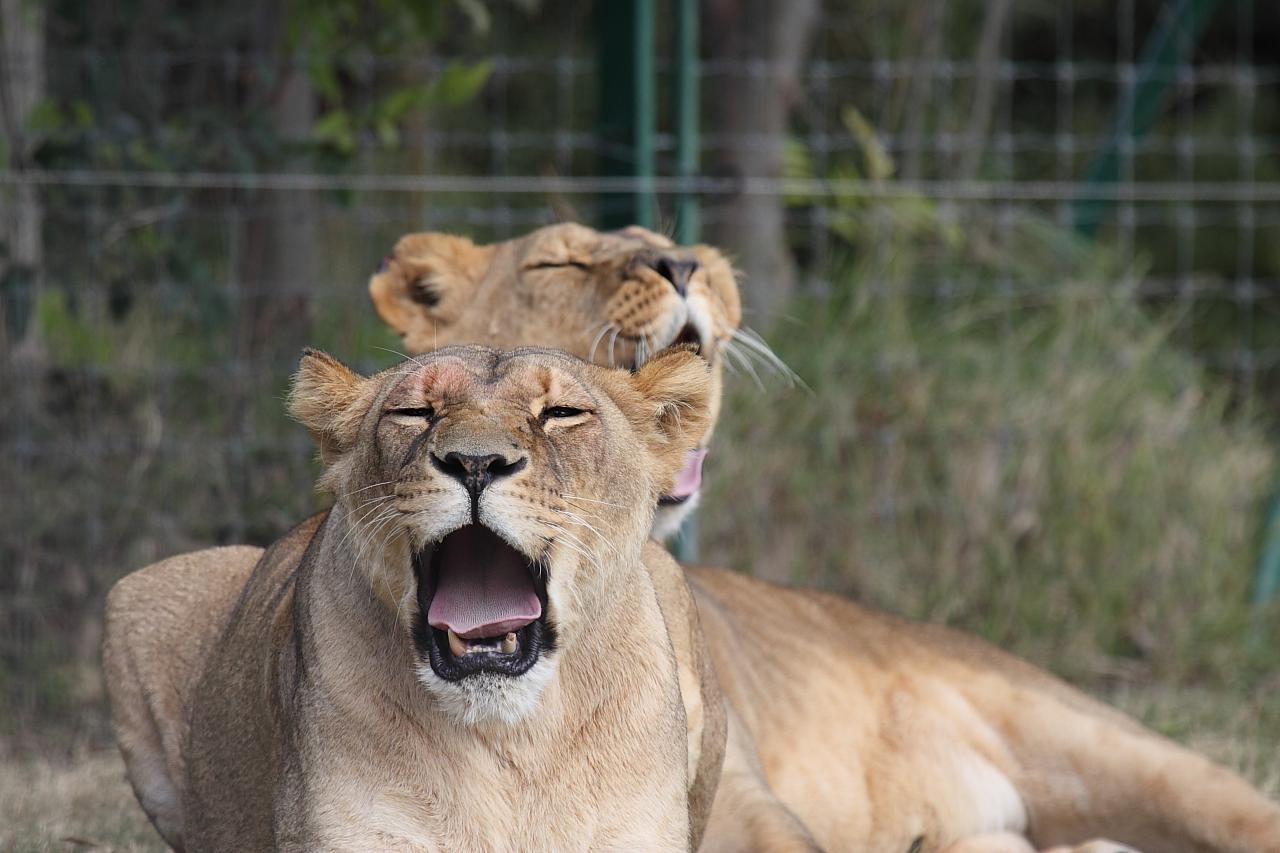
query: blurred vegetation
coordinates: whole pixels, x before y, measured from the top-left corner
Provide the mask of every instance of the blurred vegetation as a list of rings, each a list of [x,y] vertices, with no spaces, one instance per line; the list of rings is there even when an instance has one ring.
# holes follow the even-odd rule
[[[849,108],[844,119],[861,152],[833,170],[864,188],[836,198],[827,219],[841,246],[829,296],[800,300],[771,337],[774,348],[809,387],[779,396],[741,382],[728,403],[712,465],[713,487],[704,511],[709,558],[784,580],[838,589],[892,612],[957,625],[1074,678],[1158,679],[1234,686],[1251,685],[1280,663],[1276,618],[1255,614],[1248,604],[1263,499],[1273,480],[1274,451],[1263,423],[1247,405],[1230,406],[1230,390],[1170,338],[1178,320],[1143,306],[1134,291],[1146,270],[1122,266],[1115,252],[1032,216],[996,221],[978,209],[916,197],[873,201],[870,190],[893,177],[894,165],[863,117]],[[803,178],[811,166],[798,145],[789,156],[789,171]],[[1272,632],[1252,647],[1246,641],[1253,618],[1262,618]]]

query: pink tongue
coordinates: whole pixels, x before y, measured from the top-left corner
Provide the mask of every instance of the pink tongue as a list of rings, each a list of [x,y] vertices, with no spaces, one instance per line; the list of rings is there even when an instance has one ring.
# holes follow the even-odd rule
[[[439,545],[437,588],[428,611],[428,621],[431,626],[443,630],[450,629],[465,639],[500,636],[521,629],[541,616],[542,607],[523,557],[499,539],[497,535],[477,525],[473,525],[449,536]]]
[[[670,497],[679,498],[685,498],[695,493],[700,487],[702,475],[702,464],[708,452],[706,449],[688,451],[684,467],[678,473],[673,487],[669,494]]]

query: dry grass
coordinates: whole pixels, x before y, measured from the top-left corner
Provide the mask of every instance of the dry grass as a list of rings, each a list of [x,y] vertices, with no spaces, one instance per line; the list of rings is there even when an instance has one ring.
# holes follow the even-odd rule
[[[55,763],[39,759],[9,762],[0,766],[0,849],[12,853],[35,853],[39,851],[162,851],[166,849],[140,809],[124,776],[123,764],[115,751],[90,754],[71,764]]]
[[[16,853],[40,851],[161,851],[165,849],[136,803],[123,775],[123,766],[115,751],[91,754],[71,765],[35,760],[0,765],[0,850]],[[1196,690],[1157,688],[1126,689],[1111,695],[1112,702],[1156,729],[1241,772],[1274,799],[1280,798],[1280,719],[1264,698],[1251,699]]]

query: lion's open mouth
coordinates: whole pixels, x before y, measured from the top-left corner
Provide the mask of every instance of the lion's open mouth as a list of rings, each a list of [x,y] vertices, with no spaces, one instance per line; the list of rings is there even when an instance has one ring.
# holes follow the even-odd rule
[[[660,497],[659,506],[669,506],[682,504],[699,491],[701,483],[703,462],[708,452],[706,449],[696,449],[688,452],[685,463],[679,472],[670,492]]]
[[[699,354],[703,354],[704,344],[701,333],[694,324],[691,322],[685,324],[668,346],[685,345],[691,345]]]
[[[677,506],[683,504],[700,490],[703,463],[707,454],[707,449],[694,449],[687,454],[685,464],[679,472],[671,490],[659,498],[659,506]],[[713,358],[713,352],[704,342],[699,328],[692,322],[687,322],[667,346],[688,345],[705,358]]]
[[[419,614],[414,636],[420,651],[425,653],[435,674],[445,680],[455,681],[483,672],[519,677],[535,664],[541,654],[554,646],[554,630],[546,621],[547,597],[543,566],[530,560],[485,526],[473,523],[454,532],[415,555],[414,568],[418,583]]]

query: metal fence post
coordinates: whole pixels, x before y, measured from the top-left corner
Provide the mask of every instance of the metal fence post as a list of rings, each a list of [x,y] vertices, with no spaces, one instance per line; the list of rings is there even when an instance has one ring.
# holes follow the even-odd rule
[[[1121,151],[1126,140],[1134,142],[1145,136],[1158,119],[1167,91],[1175,81],[1177,68],[1188,61],[1220,0],[1175,0],[1165,7],[1162,15],[1144,44],[1135,80],[1117,110],[1110,140],[1090,166],[1085,181],[1086,186],[1103,186],[1116,183],[1120,178]],[[1095,236],[1113,200],[1105,195],[1089,195],[1075,199],[1071,212],[1075,230],[1087,237]]]
[[[618,228],[633,224],[653,228],[656,220],[653,181],[655,170],[654,17],[653,0],[612,0],[598,5],[598,39],[600,170],[604,176],[634,178],[634,186],[630,191],[603,193],[600,200],[600,226],[606,228]]]
[[[674,92],[676,173],[681,185],[676,202],[675,237],[680,244],[692,244],[699,240],[699,217],[698,200],[690,185],[699,170],[699,138],[700,72],[698,56],[698,0],[675,0],[675,61]],[[697,512],[687,517],[673,545],[673,553],[679,561],[686,563],[697,560]]]

